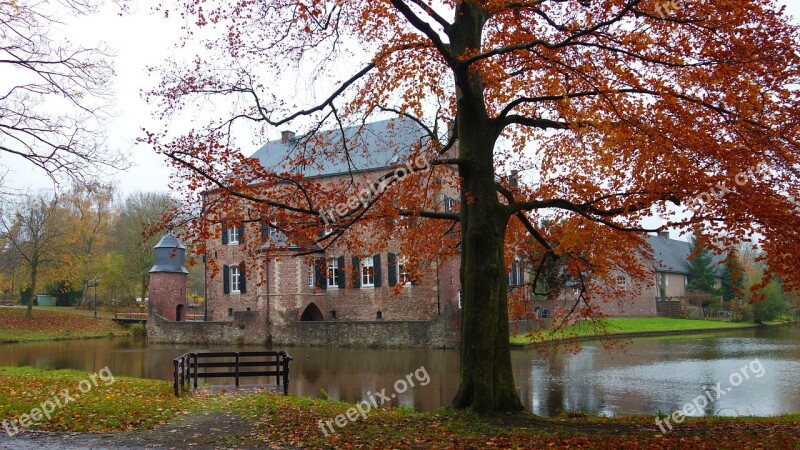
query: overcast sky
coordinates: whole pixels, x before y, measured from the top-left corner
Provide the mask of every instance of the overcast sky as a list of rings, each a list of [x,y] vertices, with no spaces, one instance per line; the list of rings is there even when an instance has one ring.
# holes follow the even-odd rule
[[[116,116],[109,125],[108,146],[129,152],[133,166],[128,170],[113,176],[121,194],[125,195],[135,191],[166,191],[169,175],[169,170],[164,160],[146,147],[135,145],[135,139],[141,135],[143,125],[155,130],[161,129],[152,121],[150,108],[141,97],[141,91],[153,85],[157,80],[147,72],[147,66],[157,66],[174,51],[170,43],[175,43],[179,34],[177,28],[166,23],[163,18],[152,16],[144,9],[135,14],[119,16],[113,6],[103,13],[70,25],[66,31],[74,41],[94,46],[99,41],[103,41],[116,50],[115,66]],[[4,182],[12,187],[23,191],[33,189],[48,189],[52,187],[48,179],[31,166],[20,159],[1,155],[0,164],[10,170]],[[785,4],[790,15],[796,18],[800,17],[800,3],[796,0],[778,0],[778,4]],[[269,130],[269,139],[278,138],[280,130]],[[258,148],[254,145],[253,152]]]

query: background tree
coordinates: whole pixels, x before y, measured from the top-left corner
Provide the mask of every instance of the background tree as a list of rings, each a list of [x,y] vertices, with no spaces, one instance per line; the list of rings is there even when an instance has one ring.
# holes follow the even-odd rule
[[[194,215],[187,237],[201,254],[205,240],[218,233],[220,219],[236,222],[278,216],[292,241],[327,246],[354,243],[363,224],[383,237],[386,228],[407,226],[413,218],[416,237],[398,238],[411,245],[416,259],[459,254],[463,294],[460,384],[453,406],[482,412],[520,410],[510,362],[506,273],[510,257],[530,244],[543,247],[543,258],[566,257],[568,275],[578,278],[590,266],[595,280],[611,282],[620,269],[634,277],[645,269],[630,255],[645,242],[642,220],[653,215],[684,232],[706,222],[710,234],[727,231],[718,244],[725,248],[757,230],[770,257],[770,267],[797,287],[800,220],[787,198],[800,196],[799,100],[796,88],[800,73],[796,30],[771,0],[697,1],[688,7],[659,10],[657,1],[633,0],[498,1],[460,0],[431,4],[417,0],[279,1],[196,2],[179,0],[177,5],[161,6],[190,16],[186,39],[209,36],[201,54],[164,65],[161,86],[150,94],[160,118],[185,110],[206,112],[207,124],[196,119],[184,130],[149,131],[144,140],[173,161],[177,171],[176,187],[183,188],[187,215]],[[390,195],[375,196],[366,208],[352,207],[327,235],[317,210],[345,200],[365,186],[352,182],[332,187],[298,176],[296,168],[348,161],[359,146],[331,145],[331,139],[307,136],[280,167],[263,167],[243,154],[235,135],[242,122],[274,127],[303,126],[306,131],[336,129],[390,116],[414,119],[428,131],[428,138],[398,152],[401,161],[425,154],[434,166],[457,171],[461,209],[450,213],[437,207],[431,179],[421,175],[404,183],[389,183]],[[586,291],[576,304],[574,318],[596,315],[607,294]],[[535,224],[543,217],[567,221],[559,243],[549,242]],[[311,87],[300,96],[294,89],[275,88],[278,77],[292,70],[310,75],[297,84]],[[456,230],[461,241],[460,254],[440,241],[447,230]],[[504,174],[519,169],[522,182],[512,184]],[[220,195],[203,204],[203,193],[214,191]],[[689,206],[687,215],[675,215],[672,208]],[[210,102],[216,107],[213,113],[201,106]]]
[[[714,262],[710,252],[703,243],[703,239],[695,235],[690,242],[690,255],[688,263],[689,274],[688,289],[705,293],[712,296],[719,293],[717,286],[718,267]]]
[[[741,302],[743,298],[744,278],[744,270],[741,262],[739,256],[737,249],[732,249],[728,251],[725,259],[722,273],[721,292],[724,301],[729,302]]]
[[[122,254],[116,251],[112,251],[103,255],[103,259],[101,264],[99,264],[98,274],[103,283],[99,287],[107,299],[113,301],[125,298],[129,300],[133,300],[139,290],[140,286],[137,279],[136,289],[131,288],[132,284],[130,278],[126,272],[126,261]]]
[[[93,13],[96,8],[95,0],[80,0],[50,3],[38,1],[0,1],[0,79],[4,81],[0,86],[0,151],[7,157],[19,157],[40,168],[54,179],[65,177],[79,183],[88,182],[104,170],[125,167],[123,155],[105,148],[103,126],[110,100],[110,84],[113,73],[109,52],[101,47],[88,48],[76,46],[57,31],[62,19],[67,17]]]
[[[720,290],[717,286],[717,280],[719,269],[706,245],[707,238],[696,233],[692,238],[690,244],[690,255],[688,259],[689,280],[687,286],[687,297],[690,304],[700,307],[704,316],[711,316],[715,310],[719,310],[722,306],[722,299],[720,295]]]
[[[20,286],[20,267],[19,257],[11,242],[3,237],[3,233],[0,233],[0,272],[1,276],[0,283],[0,291],[5,299],[10,299],[14,297]]]
[[[27,302],[27,316],[31,318],[33,304],[36,298],[39,280],[46,270],[59,270],[62,266],[63,258],[69,245],[66,239],[67,233],[63,226],[63,222],[59,211],[57,198],[43,195],[25,197],[16,203],[4,203],[2,213],[0,217],[0,235],[27,271],[28,278],[26,287],[31,296]]]
[[[174,206],[174,202],[167,193],[146,193],[138,192],[130,195],[123,202],[113,234],[114,238],[113,248],[122,258],[124,262],[124,269],[129,281],[136,286],[135,293],[137,297],[146,298],[149,281],[149,271],[153,264],[153,248],[160,238],[153,230],[158,229],[162,216]]]
[[[748,273],[745,282],[745,287],[748,288],[748,305],[745,306],[746,316],[750,316],[755,323],[762,323],[779,319],[788,310],[788,300],[780,280],[773,278],[766,286],[762,286],[765,275],[763,266]]]
[[[68,254],[74,271],[74,285],[80,287],[82,304],[86,305],[88,301],[89,281],[99,272],[102,259],[107,250],[109,236],[114,218],[114,190],[113,186],[97,183],[92,183],[81,185],[75,185],[71,191],[62,196],[62,206],[66,211],[68,215],[64,218],[70,231],[70,240],[74,247]]]

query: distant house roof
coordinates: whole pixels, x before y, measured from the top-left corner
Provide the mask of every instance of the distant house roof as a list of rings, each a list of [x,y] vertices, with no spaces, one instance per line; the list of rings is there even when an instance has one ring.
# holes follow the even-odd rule
[[[668,272],[689,275],[689,257],[691,253],[691,244],[687,242],[671,239],[657,235],[655,236],[648,236],[647,241],[653,252],[655,270],[661,272]],[[724,257],[719,255],[711,254],[713,263],[717,265],[717,275],[720,276],[722,272]]]
[[[427,132],[414,121],[404,117],[370,123],[334,130],[320,131],[312,135],[297,136],[284,132],[284,138],[267,142],[251,156],[258,159],[265,168],[277,172],[300,173],[307,177],[328,176],[345,173],[379,169],[398,163],[405,163],[402,159],[409,148],[415,147],[429,138]],[[311,164],[300,167],[291,167],[289,161],[300,156],[306,156],[312,159]],[[350,159],[345,158],[345,148]],[[314,148],[315,143],[319,148]]]

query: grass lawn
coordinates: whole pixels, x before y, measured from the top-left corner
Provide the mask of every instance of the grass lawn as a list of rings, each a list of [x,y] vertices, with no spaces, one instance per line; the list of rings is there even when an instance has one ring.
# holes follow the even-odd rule
[[[129,330],[109,319],[97,319],[72,313],[46,309],[34,308],[33,318],[26,318],[26,308],[16,308],[0,307],[0,343],[7,343],[52,340],[73,339],[131,335]]]
[[[58,398],[63,408],[56,405],[50,419],[33,428],[58,431],[91,431],[128,430],[144,427],[150,427],[173,418],[181,406],[181,401],[173,396],[171,384],[167,382],[133,378],[117,378],[104,372],[95,378],[96,386],[85,372],[73,370],[51,370],[22,367],[18,368],[4,367],[0,369],[0,419],[6,420],[15,419],[50,400]],[[68,397],[75,400],[65,399],[63,389],[68,389]],[[89,380],[89,385],[83,380]]]
[[[65,407],[52,413],[50,420],[43,420],[37,429],[106,432],[121,431],[114,442],[123,442],[128,437],[148,435],[151,444],[174,445],[179,435],[182,448],[212,444],[228,447],[272,448],[426,448],[603,448],[796,448],[800,414],[768,418],[723,418],[689,419],[666,434],[660,434],[652,416],[609,419],[576,414],[568,417],[544,418],[528,414],[481,416],[462,411],[443,409],[430,413],[418,413],[406,408],[381,408],[365,411],[365,415],[351,414],[323,434],[320,424],[348,414],[348,410],[355,411],[354,405],[335,401],[269,394],[236,395],[222,394],[188,395],[177,399],[172,396],[170,383],[156,380],[144,380],[119,377],[109,384],[99,381],[98,386]],[[17,419],[61,389],[77,392],[81,381],[89,379],[88,374],[75,371],[58,371],[23,368],[0,368],[0,421]],[[179,433],[186,428],[169,429],[177,424],[207,423],[208,417],[225,417],[228,423],[241,423],[238,432],[204,429],[198,433]],[[226,426],[220,421],[215,427]]]
[[[606,320],[608,333],[612,335],[623,333],[675,331],[701,331],[709,329],[728,328],[733,329],[752,326],[752,323],[744,322],[730,322],[711,320],[699,320],[656,317],[654,318],[610,318]],[[587,324],[580,324],[555,332],[545,331],[537,341],[589,336],[601,334],[596,326],[591,326]],[[511,344],[526,344],[531,342],[530,336],[519,334],[510,338]]]

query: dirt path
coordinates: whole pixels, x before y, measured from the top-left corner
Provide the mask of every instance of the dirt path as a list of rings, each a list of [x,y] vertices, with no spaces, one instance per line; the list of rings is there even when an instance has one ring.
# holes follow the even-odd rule
[[[59,449],[77,450],[100,449],[123,450],[146,449],[260,449],[268,447],[268,443],[259,441],[252,423],[234,413],[216,412],[210,412],[183,416],[168,424],[153,430],[125,433],[94,434],[90,433],[61,433],[30,431],[11,438],[5,434],[0,435],[0,450],[54,450]]]

